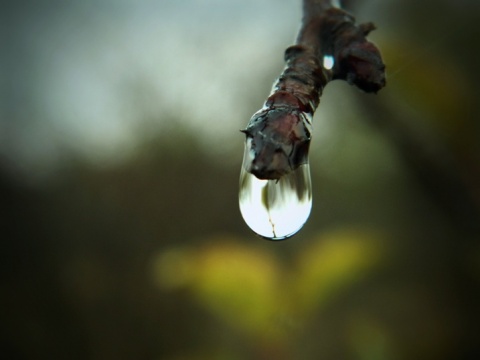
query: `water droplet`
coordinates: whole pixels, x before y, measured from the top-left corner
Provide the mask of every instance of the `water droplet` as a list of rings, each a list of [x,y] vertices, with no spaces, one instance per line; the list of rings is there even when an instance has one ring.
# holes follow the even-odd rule
[[[249,173],[243,165],[240,176],[240,183],[239,200],[240,210],[245,221],[250,228],[259,235],[267,239],[276,240],[283,240],[293,235],[300,230],[307,220],[311,211],[312,201],[312,193],[309,164],[307,163],[277,180],[262,180]]]

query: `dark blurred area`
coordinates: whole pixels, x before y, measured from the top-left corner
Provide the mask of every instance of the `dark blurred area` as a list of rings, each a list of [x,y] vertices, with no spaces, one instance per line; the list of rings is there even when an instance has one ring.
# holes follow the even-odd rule
[[[480,359],[479,303],[480,267],[480,128],[478,23],[480,19],[479,1],[349,1],[349,7],[360,22],[372,21],[379,27],[370,36],[383,52],[387,70],[387,87],[375,95],[363,94],[341,82],[327,85],[314,121],[315,129],[310,159],[314,201],[311,217],[299,234],[282,242],[266,242],[249,231],[238,210],[238,179],[243,152],[243,137],[238,131],[261,105],[282,66],[282,53],[295,36],[301,17],[299,1],[121,1],[94,0],[83,2],[42,1],[6,2],[6,45],[0,57],[6,71],[0,130],[1,267],[2,350],[11,359],[349,359],[362,360],[433,359]]]

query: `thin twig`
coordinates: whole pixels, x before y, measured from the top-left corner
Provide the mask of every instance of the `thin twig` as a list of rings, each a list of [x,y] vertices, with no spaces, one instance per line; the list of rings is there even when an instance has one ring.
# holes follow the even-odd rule
[[[371,23],[356,25],[354,17],[343,10],[333,6],[331,0],[304,0],[302,25],[297,38],[296,44],[288,48],[285,53],[286,67],[274,85],[272,93],[266,101],[263,108],[254,114],[245,130],[250,157],[244,164],[249,172],[261,179],[278,179],[294,170],[307,161],[309,145],[311,137],[311,120],[320,100],[323,89],[329,82],[335,79],[344,80],[366,92],[376,92],[385,86],[385,68],[379,50],[365,38],[374,27]],[[333,62],[333,68],[324,67],[324,57],[330,57]]]

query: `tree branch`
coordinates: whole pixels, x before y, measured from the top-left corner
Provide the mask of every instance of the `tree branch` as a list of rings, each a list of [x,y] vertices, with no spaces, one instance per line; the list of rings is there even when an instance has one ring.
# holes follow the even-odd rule
[[[330,81],[337,79],[344,80],[364,91],[375,93],[385,85],[385,68],[379,50],[365,38],[374,27],[371,23],[356,25],[354,17],[343,10],[333,6],[331,0],[304,0],[302,25],[297,38],[296,44],[288,48],[285,53],[286,67],[274,85],[273,90],[261,110],[254,114],[245,130],[249,157],[244,162],[247,171],[262,179],[278,179],[282,176],[289,173],[308,161],[308,152],[311,135],[311,120],[320,100],[323,89]],[[327,58],[334,62],[332,67],[324,65]]]

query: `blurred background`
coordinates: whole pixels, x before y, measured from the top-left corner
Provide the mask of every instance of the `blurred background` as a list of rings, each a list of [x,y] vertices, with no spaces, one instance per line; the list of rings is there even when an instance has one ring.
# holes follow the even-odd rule
[[[7,1],[0,61],[5,72],[0,120],[1,294],[3,352],[11,359],[233,359],[346,359],[371,360],[480,358],[480,337],[477,318],[480,275],[479,211],[480,206],[479,41],[480,1],[359,0],[349,2],[359,22],[373,21],[379,28],[369,36],[381,48],[387,68],[387,87],[375,95],[364,94],[342,82],[328,84],[314,119],[314,134],[310,158],[314,188],[312,216],[299,234],[288,240],[275,243],[258,238],[246,227],[239,213],[237,195],[244,136],[239,131],[262,105],[283,65],[283,50],[293,42],[301,20],[301,0],[137,0],[35,1]]]

